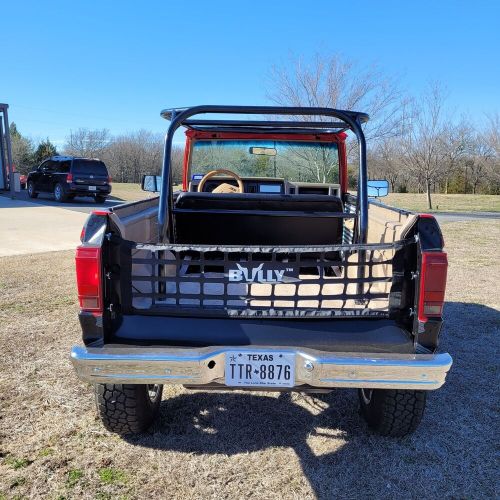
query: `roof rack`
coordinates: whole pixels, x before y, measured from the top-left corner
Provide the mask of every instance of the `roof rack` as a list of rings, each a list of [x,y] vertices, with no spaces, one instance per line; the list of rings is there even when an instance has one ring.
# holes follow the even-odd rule
[[[357,242],[362,243],[366,242],[368,228],[368,200],[366,184],[367,177],[366,156],[366,141],[361,125],[370,119],[366,113],[322,107],[241,106],[213,105],[202,105],[188,108],[173,108],[161,110],[161,116],[171,122],[165,140],[161,191],[158,212],[159,239],[163,242],[167,240],[170,232],[171,210],[173,203],[171,169],[172,144],[175,131],[182,126],[197,130],[230,131],[237,129],[241,131],[267,133],[278,130],[288,133],[337,133],[348,129],[354,132],[358,140],[359,148],[359,169]],[[274,120],[245,120],[193,119],[192,116],[208,114],[270,115]],[[279,115],[293,117],[293,121],[278,121],[273,118]],[[302,120],[298,117],[320,117],[329,119],[317,121]]]

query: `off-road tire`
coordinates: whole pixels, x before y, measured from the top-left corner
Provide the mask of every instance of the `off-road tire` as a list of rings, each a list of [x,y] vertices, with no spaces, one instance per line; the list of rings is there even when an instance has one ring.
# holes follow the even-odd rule
[[[67,195],[64,191],[64,189],[61,184],[57,183],[54,187],[54,195],[55,201],[60,202],[65,202],[67,199]]]
[[[426,391],[410,390],[388,390],[384,389],[362,390],[358,391],[360,403],[360,412],[371,429],[379,435],[393,437],[402,437],[414,432],[418,426],[424,414],[426,399]]]
[[[105,202],[106,201],[106,197],[104,196],[95,196],[95,202],[101,204]]]
[[[38,193],[35,191],[35,187],[33,182],[31,181],[29,181],[27,185],[28,196],[33,199],[38,197]]]
[[[105,428],[110,431],[122,435],[136,434],[143,432],[149,428],[158,414],[161,400],[163,385],[155,386],[156,392],[154,397],[151,396],[149,390],[153,386],[133,384],[95,384],[95,390],[97,409],[100,417]]]

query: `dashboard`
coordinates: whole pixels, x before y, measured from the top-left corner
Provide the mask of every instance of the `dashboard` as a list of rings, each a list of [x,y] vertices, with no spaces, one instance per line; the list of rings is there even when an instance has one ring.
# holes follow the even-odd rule
[[[314,194],[335,196],[340,198],[340,185],[331,183],[319,183],[291,182],[277,178],[266,178],[253,177],[251,178],[242,178],[245,193],[264,194]],[[203,190],[205,192],[211,192],[221,184],[226,183],[234,186],[238,186],[234,178],[221,176],[207,180]],[[199,179],[193,179],[189,185],[189,192],[196,192],[198,188]]]

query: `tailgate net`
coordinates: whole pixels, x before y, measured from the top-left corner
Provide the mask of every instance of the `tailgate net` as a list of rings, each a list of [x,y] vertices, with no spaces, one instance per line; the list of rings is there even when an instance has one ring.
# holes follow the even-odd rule
[[[122,307],[125,313],[203,316],[296,317],[322,317],[355,316],[389,317],[391,310],[399,307],[401,284],[403,280],[403,252],[416,240],[410,239],[388,244],[348,244],[313,247],[252,247],[187,245],[171,244],[160,245],[138,244],[121,239],[121,270],[120,283]],[[127,268],[131,279],[124,279],[123,272]]]

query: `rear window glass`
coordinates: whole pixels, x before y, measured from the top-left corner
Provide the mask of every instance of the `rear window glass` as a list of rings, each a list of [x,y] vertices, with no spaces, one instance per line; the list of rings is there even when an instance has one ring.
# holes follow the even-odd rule
[[[108,174],[107,168],[103,162],[95,160],[79,160],[75,159],[73,162],[73,166],[72,170],[73,174],[85,174],[100,175],[107,176]]]

